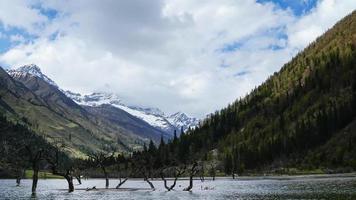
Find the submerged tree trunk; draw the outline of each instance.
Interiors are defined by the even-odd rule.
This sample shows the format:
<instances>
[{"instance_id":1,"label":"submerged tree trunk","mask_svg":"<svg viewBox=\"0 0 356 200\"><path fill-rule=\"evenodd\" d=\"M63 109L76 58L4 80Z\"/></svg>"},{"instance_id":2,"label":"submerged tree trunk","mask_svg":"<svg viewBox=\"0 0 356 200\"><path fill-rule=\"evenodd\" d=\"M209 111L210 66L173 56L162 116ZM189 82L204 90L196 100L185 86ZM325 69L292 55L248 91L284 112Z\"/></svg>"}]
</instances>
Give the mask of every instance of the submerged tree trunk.
<instances>
[{"instance_id":1,"label":"submerged tree trunk","mask_svg":"<svg viewBox=\"0 0 356 200\"><path fill-rule=\"evenodd\" d=\"M74 191L73 177L70 175L66 175L64 176L68 183L68 191L69 193Z\"/></svg>"},{"instance_id":2,"label":"submerged tree trunk","mask_svg":"<svg viewBox=\"0 0 356 200\"><path fill-rule=\"evenodd\" d=\"M147 176L144 180L150 185L151 189L153 189L154 191L155 188L153 184L149 179Z\"/></svg>"},{"instance_id":3,"label":"submerged tree trunk","mask_svg":"<svg viewBox=\"0 0 356 200\"><path fill-rule=\"evenodd\" d=\"M174 181L173 179L173 184L169 187L168 188L167 181L165 178L162 178L164 182L164 185L167 190L168 191L169 191L173 190L176 185L176 184L178 177L175 177Z\"/></svg>"},{"instance_id":4,"label":"submerged tree trunk","mask_svg":"<svg viewBox=\"0 0 356 200\"><path fill-rule=\"evenodd\" d=\"M173 190L176 185L176 183L179 177L184 174L185 170L185 167L182 169L175 168L173 184L170 186L168 186L167 181L164 176L163 170L161 173L161 177L164 182L164 187L168 190L166 191L170 191Z\"/></svg>"},{"instance_id":5,"label":"submerged tree trunk","mask_svg":"<svg viewBox=\"0 0 356 200\"><path fill-rule=\"evenodd\" d=\"M119 189L128 179L129 178L125 178L122 182L122 180L120 177L120 182L119 183L116 187L116 189Z\"/></svg>"},{"instance_id":6,"label":"submerged tree trunk","mask_svg":"<svg viewBox=\"0 0 356 200\"><path fill-rule=\"evenodd\" d=\"M182 191L190 191L193 187L193 177L191 174L189 181L189 186Z\"/></svg>"},{"instance_id":7,"label":"submerged tree trunk","mask_svg":"<svg viewBox=\"0 0 356 200\"><path fill-rule=\"evenodd\" d=\"M169 186L168 188L167 181L162 174L161 177L164 183L164 187L168 190L166 191L170 191L171 189Z\"/></svg>"},{"instance_id":8,"label":"submerged tree trunk","mask_svg":"<svg viewBox=\"0 0 356 200\"><path fill-rule=\"evenodd\" d=\"M200 178L201 182L204 182L205 179L204 174L204 170L205 172L204 168L204 164L202 164L201 167L200 174Z\"/></svg>"},{"instance_id":9,"label":"submerged tree trunk","mask_svg":"<svg viewBox=\"0 0 356 200\"><path fill-rule=\"evenodd\" d=\"M20 186L21 182L21 177L18 176L16 179L16 186Z\"/></svg>"},{"instance_id":10,"label":"submerged tree trunk","mask_svg":"<svg viewBox=\"0 0 356 200\"><path fill-rule=\"evenodd\" d=\"M69 193L74 191L73 177L71 173L71 170L66 170L66 172L59 172L55 170L57 169L53 168L52 174L61 176L65 178L68 184L68 191Z\"/></svg>"},{"instance_id":11,"label":"submerged tree trunk","mask_svg":"<svg viewBox=\"0 0 356 200\"><path fill-rule=\"evenodd\" d=\"M79 185L83 184L82 183L81 181L81 177L82 176L79 175L75 176L76 179L77 180Z\"/></svg>"},{"instance_id":12,"label":"submerged tree trunk","mask_svg":"<svg viewBox=\"0 0 356 200\"><path fill-rule=\"evenodd\" d=\"M20 186L22 178L23 178L25 173L25 169L21 169L17 172L16 181L16 186Z\"/></svg>"},{"instance_id":13,"label":"submerged tree trunk","mask_svg":"<svg viewBox=\"0 0 356 200\"><path fill-rule=\"evenodd\" d=\"M32 180L33 178L32 185L32 194L35 194L36 192L38 180L38 175L39 171L37 167L36 166L33 170L33 175Z\"/></svg>"},{"instance_id":14,"label":"submerged tree trunk","mask_svg":"<svg viewBox=\"0 0 356 200\"><path fill-rule=\"evenodd\" d=\"M105 178L106 183L105 186L107 190L109 187L109 176L105 168L106 167L102 167L102 168Z\"/></svg>"},{"instance_id":15,"label":"submerged tree trunk","mask_svg":"<svg viewBox=\"0 0 356 200\"><path fill-rule=\"evenodd\" d=\"M193 187L193 179L195 175L198 171L196 168L197 167L197 163L194 163L191 169L190 173L189 186L182 191L191 191L191 190Z\"/></svg>"},{"instance_id":16,"label":"submerged tree trunk","mask_svg":"<svg viewBox=\"0 0 356 200\"><path fill-rule=\"evenodd\" d=\"M215 181L216 172L215 165L213 164L211 164L210 169L210 174L211 176L213 181Z\"/></svg>"}]
</instances>

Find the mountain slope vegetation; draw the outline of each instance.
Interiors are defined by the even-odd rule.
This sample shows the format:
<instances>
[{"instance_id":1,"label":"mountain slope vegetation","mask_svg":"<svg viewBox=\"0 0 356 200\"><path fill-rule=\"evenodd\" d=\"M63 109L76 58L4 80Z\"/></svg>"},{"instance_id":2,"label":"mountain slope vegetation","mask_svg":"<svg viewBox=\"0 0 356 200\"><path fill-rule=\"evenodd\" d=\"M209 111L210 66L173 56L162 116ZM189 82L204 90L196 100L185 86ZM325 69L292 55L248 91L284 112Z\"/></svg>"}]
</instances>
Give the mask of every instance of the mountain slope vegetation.
<instances>
[{"instance_id":1,"label":"mountain slope vegetation","mask_svg":"<svg viewBox=\"0 0 356 200\"><path fill-rule=\"evenodd\" d=\"M139 136L139 134L116 123L112 123L108 120L102 117L95 116L82 107L78 105L64 94L54 85L37 76L27 73L21 73L12 74L14 77L9 76L3 69L0 69L0 110L2 115L10 119L16 123L21 122L27 124L32 130L40 135L47 137L49 140L58 139L64 140L69 147L69 154L76 156L82 156L90 151L103 150L108 151L115 150L127 152L140 147L145 141L149 141L148 136L144 137ZM158 140L160 136L158 132L154 139Z\"/></svg>"},{"instance_id":2,"label":"mountain slope vegetation","mask_svg":"<svg viewBox=\"0 0 356 200\"><path fill-rule=\"evenodd\" d=\"M196 159L210 160L213 150L217 150L219 159L226 173L240 173L246 169L251 170L258 170L293 167L310 169L315 168L330 168L347 167L356 169L356 129L355 125L356 107L356 10L339 22L332 28L283 66L279 72L272 75L261 85L253 90L245 97L236 101L207 118L199 127L183 135L177 140L171 142L162 150L170 152L164 158L178 158L181 163ZM162 158L162 151L158 157ZM148 149L146 154L153 150Z\"/></svg>"}]
</instances>

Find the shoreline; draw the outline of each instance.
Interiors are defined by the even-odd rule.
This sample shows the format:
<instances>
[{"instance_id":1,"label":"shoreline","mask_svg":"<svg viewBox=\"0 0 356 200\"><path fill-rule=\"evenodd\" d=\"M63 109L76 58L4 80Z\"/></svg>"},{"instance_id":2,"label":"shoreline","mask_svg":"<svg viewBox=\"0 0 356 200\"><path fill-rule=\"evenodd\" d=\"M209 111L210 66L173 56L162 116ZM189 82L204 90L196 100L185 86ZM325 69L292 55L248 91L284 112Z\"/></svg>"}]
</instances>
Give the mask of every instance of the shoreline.
<instances>
[{"instance_id":1,"label":"shoreline","mask_svg":"<svg viewBox=\"0 0 356 200\"><path fill-rule=\"evenodd\" d=\"M283 174L277 175L273 174L259 175L249 175L237 176L233 179L232 176L217 176L216 175L215 180L234 180L238 181L240 180L242 181L255 180L291 180L306 179L311 178L309 179L326 178L351 178L355 177L356 179L356 172L352 172L350 173L346 173L324 174L313 174L293 175ZM62 180L66 180L63 178L39 178L39 180ZM82 179L83 181L88 180L103 180L106 178L90 178L86 179ZM182 177L178 179L178 181L182 181L189 180L189 177ZM135 181L139 181L144 179L142 178L129 178L129 180ZM208 181L212 181L213 177L204 177L204 180ZM0 180L15 180L15 178L0 178ZM160 178L153 178L150 180L155 181L162 181L162 179ZM167 177L166 180L172 180L175 178L171 177ZM195 176L194 180L200 180L200 178ZM120 178L110 178L110 180L117 180ZM31 180L31 178L23 178L23 180Z\"/></svg>"}]
</instances>

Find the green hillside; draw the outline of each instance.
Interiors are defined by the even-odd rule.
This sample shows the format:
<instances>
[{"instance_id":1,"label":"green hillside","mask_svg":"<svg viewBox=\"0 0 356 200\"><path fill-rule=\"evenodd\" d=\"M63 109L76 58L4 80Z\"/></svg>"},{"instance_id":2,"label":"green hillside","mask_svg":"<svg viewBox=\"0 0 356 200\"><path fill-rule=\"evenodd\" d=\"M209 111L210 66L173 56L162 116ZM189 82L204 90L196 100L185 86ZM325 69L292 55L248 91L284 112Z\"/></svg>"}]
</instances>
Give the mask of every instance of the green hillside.
<instances>
[{"instance_id":1,"label":"green hillside","mask_svg":"<svg viewBox=\"0 0 356 200\"><path fill-rule=\"evenodd\" d=\"M83 108L76 104L57 89L39 78L32 76L28 76L21 80L15 80L11 77L0 67L0 115L4 116L14 123L20 123L25 124L31 129L39 135L45 137L48 141L59 139L65 142L68 146L67 153L76 157L82 157L91 151L103 150L108 151L114 150L126 152L137 147L136 141L143 141L143 138L137 136L117 124L111 123L104 119L93 115L89 113Z\"/></svg>"},{"instance_id":2,"label":"green hillside","mask_svg":"<svg viewBox=\"0 0 356 200\"><path fill-rule=\"evenodd\" d=\"M162 161L168 163L171 158L176 158L182 163L192 160L210 160L214 151L210 150L217 149L217 157L227 174L234 173L239 173L245 170L268 170L282 168L299 168L303 169L332 168L351 168L356 169L356 76L356 10L341 21L283 66L281 70L270 77L261 85L253 90L245 97L236 101L230 105L207 118L200 126L168 144L164 149L161 145L159 156ZM170 153L161 153L166 151Z\"/></svg>"}]
</instances>

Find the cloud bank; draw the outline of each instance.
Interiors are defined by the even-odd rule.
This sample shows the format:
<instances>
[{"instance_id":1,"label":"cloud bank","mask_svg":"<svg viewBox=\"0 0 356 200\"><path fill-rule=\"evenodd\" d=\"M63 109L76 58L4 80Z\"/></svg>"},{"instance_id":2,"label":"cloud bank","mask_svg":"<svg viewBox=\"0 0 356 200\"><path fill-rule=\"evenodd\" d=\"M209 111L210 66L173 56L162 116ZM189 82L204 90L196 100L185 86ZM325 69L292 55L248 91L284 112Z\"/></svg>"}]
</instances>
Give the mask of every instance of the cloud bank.
<instances>
[{"instance_id":1,"label":"cloud bank","mask_svg":"<svg viewBox=\"0 0 356 200\"><path fill-rule=\"evenodd\" d=\"M356 8L356 0L318 0L313 7L299 15L288 7L280 7L278 2L268 1L258 2L250 0L209 0L203 1L181 0L157 0L153 1L139 0L116 1L112 0L96 1L92 0L36 1L14 0L12 1L0 1L0 27L1 38L7 37L12 43L0 56L0 63L5 67L14 68L24 64L35 63L61 87L75 92L88 93L96 91L115 92L128 104L159 107L166 112L182 111L194 116L201 117L225 106L239 97L243 96L254 87L261 83L272 73L279 70L281 66L339 20Z\"/></svg>"}]
</instances>

